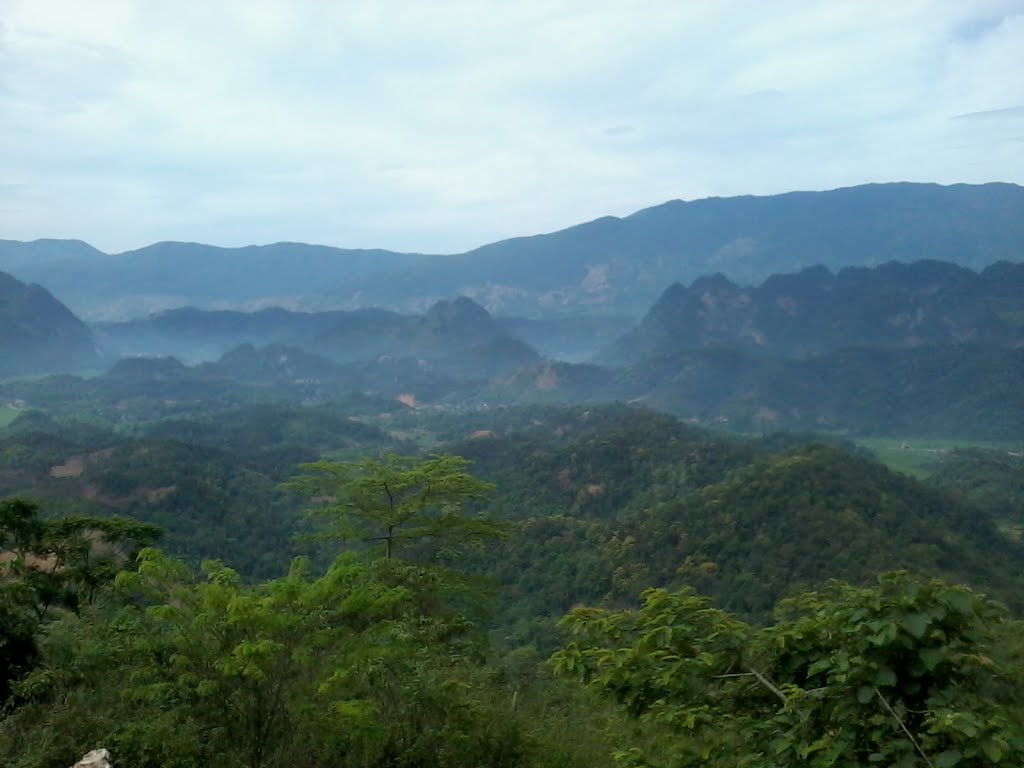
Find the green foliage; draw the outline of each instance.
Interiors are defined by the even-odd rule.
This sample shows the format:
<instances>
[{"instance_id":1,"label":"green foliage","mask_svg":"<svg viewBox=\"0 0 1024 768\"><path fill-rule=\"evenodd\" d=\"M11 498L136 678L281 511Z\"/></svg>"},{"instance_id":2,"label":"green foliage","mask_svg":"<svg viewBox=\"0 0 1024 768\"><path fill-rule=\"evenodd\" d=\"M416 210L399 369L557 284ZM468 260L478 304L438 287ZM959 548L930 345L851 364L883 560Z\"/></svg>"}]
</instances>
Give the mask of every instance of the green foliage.
<instances>
[{"instance_id":1,"label":"green foliage","mask_svg":"<svg viewBox=\"0 0 1024 768\"><path fill-rule=\"evenodd\" d=\"M413 545L432 545L432 555L449 559L475 544L499 537L503 529L492 521L465 512L465 505L481 500L493 490L493 486L474 477L466 471L470 461L457 456L441 455L425 458L390 455L381 460L366 460L350 463L322 461L301 466L306 473L287 483L285 487L326 503L314 512L328 521L327 538L379 546L386 560Z\"/></svg>"},{"instance_id":2,"label":"green foliage","mask_svg":"<svg viewBox=\"0 0 1024 768\"><path fill-rule=\"evenodd\" d=\"M962 766L1018 765L1024 757L1024 670L1007 657L998 632L1008 623L1002 608L966 588L894 574L883 577L874 588L857 588L839 582L782 603L776 624L757 631L717 609L691 591L648 590L641 610L616 612L579 607L563 620L573 639L552 658L555 667L618 700L659 738L618 753L625 765L726 766L828 766L839 765Z\"/></svg>"},{"instance_id":3,"label":"green foliage","mask_svg":"<svg viewBox=\"0 0 1024 768\"><path fill-rule=\"evenodd\" d=\"M38 505L21 499L0 500L0 552L5 556L0 565L0 586L9 597L18 596L29 604L40 621L46 618L51 609L59 607L75 610L81 605L92 601L98 588L113 580L123 564L144 546L158 538L161 532L158 527L124 518L100 518L70 517L47 520L40 519Z\"/></svg>"},{"instance_id":4,"label":"green foliage","mask_svg":"<svg viewBox=\"0 0 1024 768\"><path fill-rule=\"evenodd\" d=\"M12 768L35 768L67 764L90 745L101 743L113 751L119 764L151 768L306 766L312 768L395 766L451 768L600 765L600 761L580 762L601 740L590 737L578 754L554 731L570 720L566 712L548 713L542 707L554 699L517 681L515 691L482 664L482 636L458 607L445 572L392 559L367 562L351 554L339 558L322 576L312 576L305 561L297 560L286 577L246 587L235 572L211 561L197 581L184 564L154 550L143 550L137 572L125 572L105 602L52 623L41 640L42 663L18 685L22 704L0 722L0 746ZM585 715L573 715L574 722L589 721Z\"/></svg>"},{"instance_id":5,"label":"green foliage","mask_svg":"<svg viewBox=\"0 0 1024 768\"><path fill-rule=\"evenodd\" d=\"M1004 450L985 450L976 448L955 450L942 456L940 460L934 463L928 484L961 495L970 502L986 510L997 520L1015 533L1018 540L1024 523L1024 453Z\"/></svg>"},{"instance_id":6,"label":"green foliage","mask_svg":"<svg viewBox=\"0 0 1024 768\"><path fill-rule=\"evenodd\" d=\"M1006 441L1002 442L943 438L892 437L888 438L858 438L856 442L877 459L892 469L923 479L933 475L940 466L962 457L1005 454L1020 447L1020 442Z\"/></svg>"},{"instance_id":7,"label":"green foliage","mask_svg":"<svg viewBox=\"0 0 1024 768\"><path fill-rule=\"evenodd\" d=\"M503 516L519 518L568 513L578 518L621 518L629 508L680 495L722 478L726 472L749 461L759 451L749 442L711 436L708 432L683 425L674 417L648 410L613 406L585 411L571 409L549 423L547 433L512 435L505 438L466 441L455 445L455 450L474 459L483 472L501 488L499 502Z\"/></svg>"},{"instance_id":8,"label":"green foliage","mask_svg":"<svg viewBox=\"0 0 1024 768\"><path fill-rule=\"evenodd\" d=\"M0 495L22 495L40 499L49 514L95 517L128 516L158 524L166 531L165 544L174 554L186 557L194 564L218 555L250 578L278 574L295 553L291 540L300 519L296 504L278 494L275 484L284 474L270 475L260 469L267 457L239 455L182 441L129 437L106 428L73 421L54 421L38 413L25 413L10 427L0 448Z\"/></svg>"},{"instance_id":9,"label":"green foliage","mask_svg":"<svg viewBox=\"0 0 1024 768\"><path fill-rule=\"evenodd\" d=\"M142 426L139 430L146 438L202 446L222 451L247 466L280 482L291 476L296 465L327 455L337 458L353 457L401 447L401 442L392 438L362 415L362 411L374 407L381 410L385 404L365 398L351 396L342 403L325 406L254 405L223 413L210 413L185 419L169 419Z\"/></svg>"},{"instance_id":10,"label":"green foliage","mask_svg":"<svg viewBox=\"0 0 1024 768\"><path fill-rule=\"evenodd\" d=\"M648 585L690 585L748 619L765 621L778 599L836 578L867 584L883 571L901 569L973 584L1015 607L1019 606L1024 552L1000 532L986 512L839 446L811 445L774 436L760 441L731 439L682 425L668 416L626 409L613 418L596 410L592 418L598 424L588 431L567 418L547 421L548 436L533 432L465 441L455 448L474 459L483 476L500 486L490 506L493 516L512 520L514 533L486 567L504 586L500 608L503 636L510 643L534 642L549 648L555 639L546 621L580 603L620 605Z\"/></svg>"},{"instance_id":11,"label":"green foliage","mask_svg":"<svg viewBox=\"0 0 1024 768\"><path fill-rule=\"evenodd\" d=\"M181 566L155 552L147 552L141 562L137 577L124 580L156 603L147 610L147 627L130 696L144 705L177 712L190 732L212 727L224 742L215 747L233 757L233 763L254 767L277 764L280 755L294 750L318 730L331 733L363 731L377 721L376 703L366 697L372 681L394 665L403 665L441 631L434 619L414 614L413 591L407 586L369 579L366 567L339 560L322 578L311 580L304 563L298 560L287 577L253 588L242 587L236 573L216 563L206 564L204 581L194 585L182 582Z\"/></svg>"},{"instance_id":12,"label":"green foliage","mask_svg":"<svg viewBox=\"0 0 1024 768\"><path fill-rule=\"evenodd\" d=\"M5 585L0 592L0 706L10 698L12 683L28 672L37 662L39 654L36 639L38 620L33 613L24 596Z\"/></svg>"},{"instance_id":13,"label":"green foliage","mask_svg":"<svg viewBox=\"0 0 1024 768\"><path fill-rule=\"evenodd\" d=\"M649 563L676 567L681 579L749 616L765 616L778 599L797 589L809 589L833 577L863 583L888 570L905 569L931 576L942 576L983 586L999 597L1017 606L1020 586L1016 567L1007 568L1006 563L1024 563L1024 553L1000 535L990 517L954 498L931 490L872 461L827 446L809 446L744 466L720 483L710 484L687 496L636 514L637 553Z\"/></svg>"},{"instance_id":14,"label":"green foliage","mask_svg":"<svg viewBox=\"0 0 1024 768\"><path fill-rule=\"evenodd\" d=\"M126 519L75 518L41 519L37 505L21 499L0 500L0 706L9 699L12 684L33 667L38 658L37 637L41 624L59 610L79 611L94 600L98 591L113 580L125 561L131 559L138 550L159 536L160 528Z\"/></svg>"},{"instance_id":15,"label":"green foliage","mask_svg":"<svg viewBox=\"0 0 1024 768\"><path fill-rule=\"evenodd\" d=\"M107 570L86 599L52 602L42 626L27 600L0 614L9 649L29 651L10 678L15 694L0 717L0 748L13 768L67 766L97 743L113 749L118 762L148 768L219 766L440 766L599 766L611 759L610 744L620 744L620 765L818 765L851 748L890 763L980 764L956 728L972 729L1007 766L1020 757L1013 738L1024 658L1020 627L980 598L937 617L949 588L896 580L871 589L832 586L787 604L772 627L760 631L674 585L694 584L746 619L765 619L774 600L837 575L865 584L886 566L969 579L1013 600L1020 554L980 510L838 447L804 446L798 438L726 439L653 412L615 406L590 409L500 409L445 419L438 415L386 417L387 425L432 444L441 434L472 438L448 447L474 461L443 455L310 464L292 486L321 504L320 533L358 548L323 570L299 560L285 576L255 584L252 559L288 551L270 532L296 530L295 501L274 496L274 480L287 471L265 447L312 443L338 457L348 450L299 412L257 408L202 422L168 422L164 441L81 426L70 429L35 417L8 434L26 461L0 470L0 480L89 495L98 509L165 513L197 545L230 551L221 535L252 551L243 569L209 562L198 579L183 563L151 550L110 590ZM629 613L583 609L571 668L596 684L585 691L533 671L534 656L562 643L550 617L582 602L618 606L652 583L651 608ZM490 625L480 608L488 592L454 567L500 580L504 588ZM862 639L872 621L899 630L881 646ZM916 671L914 654L934 665L935 676L957 673L952 687ZM34 537L32 525L12 513L8 528L23 541ZM879 731L862 739L834 725L848 720ZM486 550L501 519L515 534ZM356 424L338 440L378 439ZM79 457L81 476L49 477ZM628 705L620 710L595 698L599 689ZM507 656L488 660L487 634ZM847 683L836 678L844 652L850 658Z\"/></svg>"},{"instance_id":16,"label":"green foliage","mask_svg":"<svg viewBox=\"0 0 1024 768\"><path fill-rule=\"evenodd\" d=\"M20 413L20 411L10 406L0 405L0 428L5 427L15 420Z\"/></svg>"},{"instance_id":17,"label":"green foliage","mask_svg":"<svg viewBox=\"0 0 1024 768\"><path fill-rule=\"evenodd\" d=\"M99 498L116 509L133 509L167 529L167 546L177 554L186 555L193 564L218 555L250 577L265 577L281 571L295 553L289 541L299 518L297 509L277 493L274 479L227 453L181 442L144 440L130 442L106 457L99 457L86 468L83 476L99 493Z\"/></svg>"}]
</instances>

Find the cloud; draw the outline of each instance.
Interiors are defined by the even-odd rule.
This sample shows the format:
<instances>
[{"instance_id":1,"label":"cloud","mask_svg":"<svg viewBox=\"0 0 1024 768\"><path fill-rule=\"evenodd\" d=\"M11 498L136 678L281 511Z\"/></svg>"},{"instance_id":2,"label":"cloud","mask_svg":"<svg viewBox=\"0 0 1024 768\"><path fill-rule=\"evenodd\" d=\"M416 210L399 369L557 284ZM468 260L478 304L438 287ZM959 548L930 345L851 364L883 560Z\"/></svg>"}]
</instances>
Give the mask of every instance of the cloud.
<instances>
[{"instance_id":1,"label":"cloud","mask_svg":"<svg viewBox=\"0 0 1024 768\"><path fill-rule=\"evenodd\" d=\"M298 240L436 252L459 251L501 237L549 230L608 213L620 215L671 198L772 192L891 180L1024 182L1024 162L1014 151L1010 123L1024 96L1024 4L1018 0L960 0L719 2L466 2L459 0L291 4L287 0L157 3L129 0L0 0L0 153L5 159L3 184L18 187L16 203L0 189L0 227L6 237L76 236L112 251L163 239L203 240L222 244Z\"/></svg>"},{"instance_id":2,"label":"cloud","mask_svg":"<svg viewBox=\"0 0 1024 768\"><path fill-rule=\"evenodd\" d=\"M1017 106L986 110L962 114L954 116L954 119L969 119L973 120L980 119L988 120L993 119L1017 119L1024 118L1024 105L1017 105Z\"/></svg>"}]
</instances>

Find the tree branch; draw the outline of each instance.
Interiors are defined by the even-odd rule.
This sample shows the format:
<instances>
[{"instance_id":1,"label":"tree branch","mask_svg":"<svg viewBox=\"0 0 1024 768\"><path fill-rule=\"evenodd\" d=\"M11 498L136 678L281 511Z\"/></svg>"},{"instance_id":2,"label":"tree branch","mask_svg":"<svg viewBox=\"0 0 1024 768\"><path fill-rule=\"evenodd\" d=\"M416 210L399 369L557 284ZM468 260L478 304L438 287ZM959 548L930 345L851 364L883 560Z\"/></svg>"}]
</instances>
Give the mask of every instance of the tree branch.
<instances>
[{"instance_id":1,"label":"tree branch","mask_svg":"<svg viewBox=\"0 0 1024 768\"><path fill-rule=\"evenodd\" d=\"M933 764L924 752L915 738L903 722L897 715L889 704L884 698L876 686L874 691L887 710L900 726L917 751L925 762L930 768L934 768Z\"/></svg>"},{"instance_id":2,"label":"tree branch","mask_svg":"<svg viewBox=\"0 0 1024 768\"><path fill-rule=\"evenodd\" d=\"M760 672L750 666L746 666L747 671L751 674L765 687L778 697L784 704L788 704L788 698L779 688Z\"/></svg>"}]
</instances>

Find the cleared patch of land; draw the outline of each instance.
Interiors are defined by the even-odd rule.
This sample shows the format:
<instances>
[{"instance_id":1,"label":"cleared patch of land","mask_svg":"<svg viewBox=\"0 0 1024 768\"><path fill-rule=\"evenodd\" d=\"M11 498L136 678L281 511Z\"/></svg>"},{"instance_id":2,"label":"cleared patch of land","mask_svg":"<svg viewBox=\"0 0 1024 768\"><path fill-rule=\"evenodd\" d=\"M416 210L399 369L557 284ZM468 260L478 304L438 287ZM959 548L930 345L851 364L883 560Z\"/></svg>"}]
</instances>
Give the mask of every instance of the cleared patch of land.
<instances>
[{"instance_id":1,"label":"cleared patch of land","mask_svg":"<svg viewBox=\"0 0 1024 768\"><path fill-rule=\"evenodd\" d=\"M1021 443L990 441L976 441L952 438L863 438L855 440L857 444L871 450L878 460L894 470L920 478L932 474L945 455L956 449L978 448L1007 451L1021 451Z\"/></svg>"},{"instance_id":2,"label":"cleared patch of land","mask_svg":"<svg viewBox=\"0 0 1024 768\"><path fill-rule=\"evenodd\" d=\"M4 405L0 405L0 427L6 426L12 422L16 418L20 411L12 407Z\"/></svg>"}]
</instances>

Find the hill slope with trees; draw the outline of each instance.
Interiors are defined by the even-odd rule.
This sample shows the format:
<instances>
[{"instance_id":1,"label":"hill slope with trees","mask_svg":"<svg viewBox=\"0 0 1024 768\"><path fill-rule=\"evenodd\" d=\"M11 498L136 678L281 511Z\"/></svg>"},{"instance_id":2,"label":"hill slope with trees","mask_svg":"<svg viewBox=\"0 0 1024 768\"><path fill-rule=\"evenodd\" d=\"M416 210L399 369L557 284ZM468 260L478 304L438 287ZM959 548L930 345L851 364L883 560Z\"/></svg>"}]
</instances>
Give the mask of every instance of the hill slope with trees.
<instances>
[{"instance_id":1,"label":"hill slope with trees","mask_svg":"<svg viewBox=\"0 0 1024 768\"><path fill-rule=\"evenodd\" d=\"M98 366L100 361L91 332L87 326L41 285L27 285L8 274L0 272L0 378L18 375L35 374L61 370L77 370Z\"/></svg>"}]
</instances>

